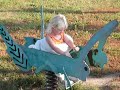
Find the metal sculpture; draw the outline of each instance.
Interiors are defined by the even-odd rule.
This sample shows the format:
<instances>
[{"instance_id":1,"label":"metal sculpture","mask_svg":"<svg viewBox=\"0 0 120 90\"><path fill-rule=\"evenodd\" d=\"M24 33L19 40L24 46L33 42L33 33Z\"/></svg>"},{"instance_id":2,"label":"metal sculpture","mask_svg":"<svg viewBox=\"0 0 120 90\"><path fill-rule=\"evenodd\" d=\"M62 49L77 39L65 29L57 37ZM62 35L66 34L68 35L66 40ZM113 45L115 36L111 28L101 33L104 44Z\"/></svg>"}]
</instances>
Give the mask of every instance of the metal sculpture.
<instances>
[{"instance_id":1,"label":"metal sculpture","mask_svg":"<svg viewBox=\"0 0 120 90\"><path fill-rule=\"evenodd\" d=\"M16 65L23 71L27 71L31 70L32 67L35 67L35 73L39 73L43 70L54 72L55 74L60 73L64 74L68 84L68 86L71 86L69 80L68 76L72 76L80 79L81 80L86 80L86 78L89 74L90 72L89 67L88 65L92 65L101 67L102 69L105 63L106 65L107 61L107 57L105 53L104 51L103 53L103 47L108 37L118 25L118 21L117 20L113 20L107 24L95 34L93 35L86 45L81 48L79 52L71 53L72 56L76 55L76 58L70 58L62 55L58 55L42 51L28 48L29 45L35 43L38 39L27 37L25 38L26 42L24 46L20 45L15 42L14 41L7 31L5 27L1 25L0 28L0 34L2 37L7 47L7 51L10 56ZM91 49L98 40L99 42L98 49L92 50ZM87 61L87 64L86 63Z\"/></svg>"}]
</instances>

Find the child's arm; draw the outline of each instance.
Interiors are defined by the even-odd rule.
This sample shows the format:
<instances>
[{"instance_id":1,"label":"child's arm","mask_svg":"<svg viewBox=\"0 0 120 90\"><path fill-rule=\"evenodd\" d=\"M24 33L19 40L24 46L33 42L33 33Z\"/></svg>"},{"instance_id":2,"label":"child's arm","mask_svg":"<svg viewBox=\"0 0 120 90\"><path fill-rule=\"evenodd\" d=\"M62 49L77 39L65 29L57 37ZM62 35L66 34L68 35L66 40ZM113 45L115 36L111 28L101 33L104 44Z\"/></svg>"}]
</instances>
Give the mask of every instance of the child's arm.
<instances>
[{"instance_id":1,"label":"child's arm","mask_svg":"<svg viewBox=\"0 0 120 90\"><path fill-rule=\"evenodd\" d=\"M57 47L56 48L55 44L49 36L46 36L46 40L52 49L57 53L63 55L65 55L70 57L67 52L64 52Z\"/></svg>"},{"instance_id":2,"label":"child's arm","mask_svg":"<svg viewBox=\"0 0 120 90\"><path fill-rule=\"evenodd\" d=\"M73 49L77 51L79 51L79 48L77 47L76 46L73 41L73 40L69 35L65 34L64 35L64 42L72 49Z\"/></svg>"},{"instance_id":3,"label":"child's arm","mask_svg":"<svg viewBox=\"0 0 120 90\"><path fill-rule=\"evenodd\" d=\"M64 35L64 42L72 49L74 49L76 47L73 41L73 40L69 35L65 34Z\"/></svg>"}]
</instances>

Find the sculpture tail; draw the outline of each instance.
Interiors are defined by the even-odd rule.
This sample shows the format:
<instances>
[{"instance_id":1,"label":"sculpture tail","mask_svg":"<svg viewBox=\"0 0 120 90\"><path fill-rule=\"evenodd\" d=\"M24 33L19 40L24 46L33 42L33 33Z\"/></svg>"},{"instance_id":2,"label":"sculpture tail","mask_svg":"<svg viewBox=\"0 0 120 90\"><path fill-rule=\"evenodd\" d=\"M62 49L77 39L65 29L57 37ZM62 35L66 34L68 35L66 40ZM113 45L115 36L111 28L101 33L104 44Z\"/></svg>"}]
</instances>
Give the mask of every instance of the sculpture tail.
<instances>
[{"instance_id":1,"label":"sculpture tail","mask_svg":"<svg viewBox=\"0 0 120 90\"><path fill-rule=\"evenodd\" d=\"M31 69L31 67L28 61L28 58L27 57L21 48L18 44L14 42L12 38L6 30L4 26L0 25L0 34L5 43L7 47L7 52L10 56L16 65L23 71L27 71Z\"/></svg>"}]
</instances>

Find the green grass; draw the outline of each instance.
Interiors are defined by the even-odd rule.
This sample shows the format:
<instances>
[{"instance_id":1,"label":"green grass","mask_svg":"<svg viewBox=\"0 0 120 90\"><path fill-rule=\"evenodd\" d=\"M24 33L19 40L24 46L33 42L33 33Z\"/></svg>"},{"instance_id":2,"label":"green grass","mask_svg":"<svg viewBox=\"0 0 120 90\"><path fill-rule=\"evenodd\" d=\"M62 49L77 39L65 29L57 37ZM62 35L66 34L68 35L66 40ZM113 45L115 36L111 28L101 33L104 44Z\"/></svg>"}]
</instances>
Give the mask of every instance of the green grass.
<instances>
[{"instance_id":1,"label":"green grass","mask_svg":"<svg viewBox=\"0 0 120 90\"><path fill-rule=\"evenodd\" d=\"M17 68L16 65L14 65L11 59L7 56L5 57L1 57L0 60L0 90L18 90L22 89L27 90L38 87L41 89L43 89L43 86L45 86L45 79L44 74L35 75L29 74L24 73Z\"/></svg>"},{"instance_id":2,"label":"green grass","mask_svg":"<svg viewBox=\"0 0 120 90\"><path fill-rule=\"evenodd\" d=\"M120 0L46 0L44 2L44 15L45 27L49 21L51 17L58 13L64 14L66 16L69 26L67 33L70 33L76 41L75 43L78 45L85 45L85 44L90 38L92 34L93 34L104 25L110 21L116 19L120 22L120 11L115 12L116 9L117 11L120 7ZM14 39L18 42L24 42L23 39L24 36L30 36L28 35L39 37L39 32L36 31L40 30L41 24L40 12L41 0L0 0L0 24L1 24L5 25L8 29L9 32L13 35ZM31 75L23 74L14 64L8 55L0 55L0 90L19 90L23 88L25 90L29 90L32 88L43 88L45 84L45 81L44 74L37 75ZM107 51L108 55L112 58L109 60L115 59L116 63L119 59L120 51L118 47L116 46L110 46L111 41L109 41L106 46ZM119 42L120 38L120 26L118 26L117 31L116 31L110 36L109 40L113 40L117 41ZM76 90L98 90L101 88L94 86L96 87L86 87L79 85L75 85L73 88ZM6 48L0 37L0 52L5 50ZM104 74L111 72L115 72L107 65L105 69ZM96 68L96 70L91 72L91 74L96 76L98 75L100 70ZM117 71L120 71L119 69L119 65L117 66ZM75 31L73 34L71 31ZM117 43L116 44L119 46L119 43ZM76 31L77 35L75 34L74 34Z\"/></svg>"},{"instance_id":3,"label":"green grass","mask_svg":"<svg viewBox=\"0 0 120 90\"><path fill-rule=\"evenodd\" d=\"M102 24L103 25L109 21L115 19L120 19L120 14L119 12L113 13L107 13L107 10L108 12L110 7L110 10L116 8L114 9L118 9L119 7L120 1L114 0L93 0L89 1L85 0L65 0L67 1L62 0L58 1L59 0L47 0L43 3L44 7L44 16L45 24L47 24L50 18L56 14L59 13L65 14L66 18L67 17L70 28L71 29L85 29L93 22L100 21ZM40 21L40 8L41 4L40 0L29 0L31 1L23 0L3 0L1 1L0 2L0 12L1 10L0 17L0 23L4 24L11 27L10 29L14 30L21 29L19 30L26 29L40 29L41 22ZM100 11L96 12L93 11L101 9L102 10L106 9L106 11L104 12ZM93 26L95 30L98 29L98 25L96 24L97 25ZM104 5L104 3L109 3L106 5ZM15 27L12 27L13 26Z\"/></svg>"},{"instance_id":4,"label":"green grass","mask_svg":"<svg viewBox=\"0 0 120 90\"><path fill-rule=\"evenodd\" d=\"M120 40L120 32L116 33L116 32L112 34L112 37L116 39Z\"/></svg>"},{"instance_id":5,"label":"green grass","mask_svg":"<svg viewBox=\"0 0 120 90\"><path fill-rule=\"evenodd\" d=\"M73 89L74 90L101 90L99 88L94 86L95 87L90 86L86 86L86 87L79 84L78 84L74 86Z\"/></svg>"}]
</instances>

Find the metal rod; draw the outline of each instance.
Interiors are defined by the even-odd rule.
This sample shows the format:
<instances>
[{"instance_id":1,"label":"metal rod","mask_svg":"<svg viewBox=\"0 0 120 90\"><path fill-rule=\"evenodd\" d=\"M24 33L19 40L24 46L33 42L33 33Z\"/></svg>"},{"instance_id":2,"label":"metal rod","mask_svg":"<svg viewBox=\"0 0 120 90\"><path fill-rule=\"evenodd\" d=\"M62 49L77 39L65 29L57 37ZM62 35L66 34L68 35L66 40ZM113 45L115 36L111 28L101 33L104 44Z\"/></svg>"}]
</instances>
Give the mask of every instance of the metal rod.
<instances>
[{"instance_id":1,"label":"metal rod","mask_svg":"<svg viewBox=\"0 0 120 90\"><path fill-rule=\"evenodd\" d=\"M43 0L41 0L41 6L40 10L41 18L41 38L45 37L44 36L44 21L43 8Z\"/></svg>"}]
</instances>

